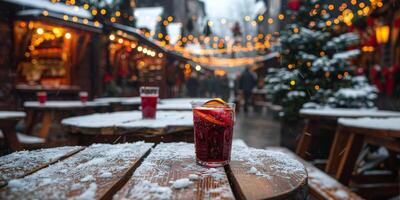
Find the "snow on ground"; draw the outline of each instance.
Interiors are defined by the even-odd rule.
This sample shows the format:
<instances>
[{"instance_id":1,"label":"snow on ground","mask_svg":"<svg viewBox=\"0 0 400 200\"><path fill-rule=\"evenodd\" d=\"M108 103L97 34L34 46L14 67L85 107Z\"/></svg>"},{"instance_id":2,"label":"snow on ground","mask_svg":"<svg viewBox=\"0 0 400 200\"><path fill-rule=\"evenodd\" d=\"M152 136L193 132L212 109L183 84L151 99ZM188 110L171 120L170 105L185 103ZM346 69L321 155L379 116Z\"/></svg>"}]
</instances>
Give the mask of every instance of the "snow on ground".
<instances>
[{"instance_id":1,"label":"snow on ground","mask_svg":"<svg viewBox=\"0 0 400 200\"><path fill-rule=\"evenodd\" d=\"M19 142L27 144L44 143L45 141L45 139L38 137L33 136L24 134L22 133L16 133L17 137ZM0 129L0 138L4 138L3 132Z\"/></svg>"},{"instance_id":2,"label":"snow on ground","mask_svg":"<svg viewBox=\"0 0 400 200\"><path fill-rule=\"evenodd\" d=\"M400 118L396 117L397 118L374 118L367 117L363 118L351 119L340 118L338 122L342 125L350 126L354 127L365 128L383 130L400 131Z\"/></svg>"}]
</instances>

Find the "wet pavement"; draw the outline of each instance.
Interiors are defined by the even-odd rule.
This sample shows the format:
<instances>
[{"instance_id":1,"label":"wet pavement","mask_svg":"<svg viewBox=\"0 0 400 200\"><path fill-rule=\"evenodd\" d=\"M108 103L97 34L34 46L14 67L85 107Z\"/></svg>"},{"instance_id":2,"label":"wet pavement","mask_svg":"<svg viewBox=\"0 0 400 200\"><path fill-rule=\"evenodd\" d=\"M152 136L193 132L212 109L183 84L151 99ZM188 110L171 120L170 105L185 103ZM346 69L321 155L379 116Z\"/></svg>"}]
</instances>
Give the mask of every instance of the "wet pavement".
<instances>
[{"instance_id":1,"label":"wet pavement","mask_svg":"<svg viewBox=\"0 0 400 200\"><path fill-rule=\"evenodd\" d=\"M272 114L265 111L258 113L254 112L250 112L246 113L242 112L237 113L236 117L236 121L234 131L234 139L240 139L244 140L247 144L249 146L257 148L264 148L268 146L279 146L280 142L280 124L279 120L273 119Z\"/></svg>"}]
</instances>

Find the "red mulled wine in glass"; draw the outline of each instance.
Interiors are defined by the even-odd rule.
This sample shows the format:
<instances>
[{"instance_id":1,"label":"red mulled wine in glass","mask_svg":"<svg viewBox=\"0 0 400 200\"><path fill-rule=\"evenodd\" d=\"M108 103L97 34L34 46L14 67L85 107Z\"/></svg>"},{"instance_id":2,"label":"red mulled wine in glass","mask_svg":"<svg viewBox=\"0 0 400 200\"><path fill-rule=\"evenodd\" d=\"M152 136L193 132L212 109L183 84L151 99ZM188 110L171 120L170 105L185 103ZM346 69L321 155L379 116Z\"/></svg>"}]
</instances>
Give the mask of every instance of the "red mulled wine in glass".
<instances>
[{"instance_id":1,"label":"red mulled wine in glass","mask_svg":"<svg viewBox=\"0 0 400 200\"><path fill-rule=\"evenodd\" d=\"M156 118L156 114L157 104L159 93L159 87L141 87L140 90L141 100L142 118L145 119L154 119Z\"/></svg>"},{"instance_id":2,"label":"red mulled wine in glass","mask_svg":"<svg viewBox=\"0 0 400 200\"><path fill-rule=\"evenodd\" d=\"M194 132L196 159L197 163L209 167L218 167L223 166L229 163L231 154L233 132L235 104L230 103L226 103L221 100L220 102L210 104L192 103L193 110ZM211 100L210 102L216 100Z\"/></svg>"}]
</instances>

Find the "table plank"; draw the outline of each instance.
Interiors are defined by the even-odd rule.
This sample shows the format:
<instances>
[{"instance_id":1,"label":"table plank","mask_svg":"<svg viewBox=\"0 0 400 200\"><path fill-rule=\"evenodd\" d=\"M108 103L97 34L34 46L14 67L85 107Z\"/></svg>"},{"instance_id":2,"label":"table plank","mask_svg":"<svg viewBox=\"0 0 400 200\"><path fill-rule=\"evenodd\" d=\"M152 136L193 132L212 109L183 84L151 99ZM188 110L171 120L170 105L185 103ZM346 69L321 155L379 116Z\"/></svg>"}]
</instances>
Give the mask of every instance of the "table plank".
<instances>
[{"instance_id":1,"label":"table plank","mask_svg":"<svg viewBox=\"0 0 400 200\"><path fill-rule=\"evenodd\" d=\"M234 199L227 177L223 168L206 168L195 164L194 144L184 143L162 143L155 147L139 168L135 172L129 181L114 197L114 199L141 199L145 198L156 199L162 197L166 199L207 199L211 198ZM180 180L191 177L192 184L185 188L179 189L174 189L173 186L176 180ZM197 181L192 179L197 177Z\"/></svg>"},{"instance_id":2,"label":"table plank","mask_svg":"<svg viewBox=\"0 0 400 200\"><path fill-rule=\"evenodd\" d=\"M47 149L43 149L32 151L21 151L17 152L1 157L0 158L0 186L6 185L8 181L12 179L21 178L25 176L33 173L47 166L65 158L83 149L83 147L77 146L66 146L64 147L53 148Z\"/></svg>"},{"instance_id":3,"label":"table plank","mask_svg":"<svg viewBox=\"0 0 400 200\"><path fill-rule=\"evenodd\" d=\"M230 179L237 197L241 199L267 199L271 198L276 199L303 199L306 197L307 173L303 164L283 153L275 151L243 147L234 145L232 149L232 160L229 166L227 166L227 173Z\"/></svg>"},{"instance_id":4,"label":"table plank","mask_svg":"<svg viewBox=\"0 0 400 200\"><path fill-rule=\"evenodd\" d=\"M65 199L69 198L84 199L94 199L109 198L119 189L126 179L139 164L142 158L149 150L154 145L150 143L138 142L134 143L129 143L112 145L110 144L95 144L64 160L23 178L11 180L6 187L0 190L0 199L24 199L28 197L32 199Z\"/></svg>"}]
</instances>

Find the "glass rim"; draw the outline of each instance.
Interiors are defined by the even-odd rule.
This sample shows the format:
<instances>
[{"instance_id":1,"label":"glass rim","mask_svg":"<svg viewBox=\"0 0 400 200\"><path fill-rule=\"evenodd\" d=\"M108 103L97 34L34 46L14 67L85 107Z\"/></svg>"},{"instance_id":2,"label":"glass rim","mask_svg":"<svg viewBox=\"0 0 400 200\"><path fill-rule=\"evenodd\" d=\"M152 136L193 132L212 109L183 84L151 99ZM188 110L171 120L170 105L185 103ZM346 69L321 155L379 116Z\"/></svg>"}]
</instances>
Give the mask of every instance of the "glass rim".
<instances>
[{"instance_id":1,"label":"glass rim","mask_svg":"<svg viewBox=\"0 0 400 200\"><path fill-rule=\"evenodd\" d=\"M193 101L191 102L192 108L202 107L207 108L224 108L224 106L218 105L209 105L206 107L202 105L206 102L198 101ZM228 105L229 108L235 108L235 105L237 104L233 103L226 103L224 104Z\"/></svg>"},{"instance_id":2,"label":"glass rim","mask_svg":"<svg viewBox=\"0 0 400 200\"><path fill-rule=\"evenodd\" d=\"M155 86L141 86L140 89L157 89L158 91L159 87Z\"/></svg>"}]
</instances>

